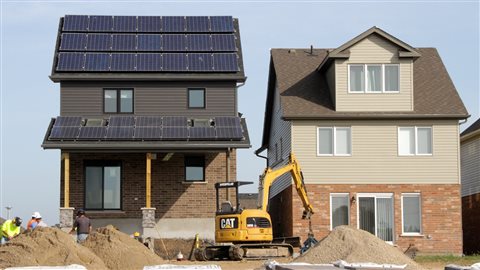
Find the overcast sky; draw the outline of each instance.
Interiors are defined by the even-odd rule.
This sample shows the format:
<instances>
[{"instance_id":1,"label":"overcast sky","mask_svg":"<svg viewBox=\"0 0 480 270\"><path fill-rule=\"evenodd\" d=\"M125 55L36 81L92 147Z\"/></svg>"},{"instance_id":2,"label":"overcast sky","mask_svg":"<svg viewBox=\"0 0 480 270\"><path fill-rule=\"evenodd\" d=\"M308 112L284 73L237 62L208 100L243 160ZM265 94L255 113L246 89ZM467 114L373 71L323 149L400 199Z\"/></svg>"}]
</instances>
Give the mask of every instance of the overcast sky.
<instances>
[{"instance_id":1,"label":"overcast sky","mask_svg":"<svg viewBox=\"0 0 480 270\"><path fill-rule=\"evenodd\" d=\"M245 85L239 89L239 110L246 117L252 143L252 149L238 151L238 180L257 180L265 165L264 160L256 157L253 152L260 146L262 133L270 48L306 48L312 45L317 48L335 48L371 27L376 26L414 47L436 47L469 112L472 116L462 129L479 117L479 1L430 2L426 1L353 2L321 1L212 1L208 2L194 1L84 1L2 1L1 19L1 79L0 106L1 110L0 169L0 216L6 217L6 205L13 206L12 214L28 219L33 211L40 211L48 224L58 223L60 168L60 150L43 150L40 146L51 118L59 115L59 84L53 83L48 77L51 71L59 19L66 14L111 15L159 15L168 16L191 15L231 15L239 19L245 70L248 79ZM256 191L257 186L251 185L245 192Z\"/></svg>"}]
</instances>

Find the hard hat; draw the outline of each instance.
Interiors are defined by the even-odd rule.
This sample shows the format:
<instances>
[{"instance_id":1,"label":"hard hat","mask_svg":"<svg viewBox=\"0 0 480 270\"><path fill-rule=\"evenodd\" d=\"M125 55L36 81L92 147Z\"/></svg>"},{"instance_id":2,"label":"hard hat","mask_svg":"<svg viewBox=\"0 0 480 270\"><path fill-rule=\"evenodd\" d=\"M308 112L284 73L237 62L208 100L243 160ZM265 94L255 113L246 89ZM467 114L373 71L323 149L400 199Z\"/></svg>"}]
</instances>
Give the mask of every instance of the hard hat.
<instances>
[{"instance_id":1,"label":"hard hat","mask_svg":"<svg viewBox=\"0 0 480 270\"><path fill-rule=\"evenodd\" d=\"M42 217L39 212L35 212L32 214L32 218L38 219L42 218Z\"/></svg>"},{"instance_id":2,"label":"hard hat","mask_svg":"<svg viewBox=\"0 0 480 270\"><path fill-rule=\"evenodd\" d=\"M15 217L14 220L15 224L17 227L21 225L22 221L22 219L18 217Z\"/></svg>"},{"instance_id":3,"label":"hard hat","mask_svg":"<svg viewBox=\"0 0 480 270\"><path fill-rule=\"evenodd\" d=\"M139 237L140 235L140 233L138 232L134 232L134 237Z\"/></svg>"},{"instance_id":4,"label":"hard hat","mask_svg":"<svg viewBox=\"0 0 480 270\"><path fill-rule=\"evenodd\" d=\"M77 212L77 216L84 215L85 213L86 212L82 209L79 209Z\"/></svg>"}]
</instances>

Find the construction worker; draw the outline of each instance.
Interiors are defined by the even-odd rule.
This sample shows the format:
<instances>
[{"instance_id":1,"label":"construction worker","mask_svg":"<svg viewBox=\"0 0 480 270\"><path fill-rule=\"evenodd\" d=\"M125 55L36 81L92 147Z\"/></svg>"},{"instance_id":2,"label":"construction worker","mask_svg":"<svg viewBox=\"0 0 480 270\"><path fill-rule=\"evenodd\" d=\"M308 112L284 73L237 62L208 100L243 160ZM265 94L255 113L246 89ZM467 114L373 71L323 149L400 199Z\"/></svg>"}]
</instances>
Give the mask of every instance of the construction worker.
<instances>
[{"instance_id":1,"label":"construction worker","mask_svg":"<svg viewBox=\"0 0 480 270\"><path fill-rule=\"evenodd\" d=\"M76 230L77 234L77 242L80 243L84 242L87 238L90 233L91 233L92 228L89 217L86 217L85 212L82 208L77 211L77 217L70 232L73 234Z\"/></svg>"},{"instance_id":2,"label":"construction worker","mask_svg":"<svg viewBox=\"0 0 480 270\"><path fill-rule=\"evenodd\" d=\"M13 219L5 221L1 227L0 238L0 244L4 244L9 241L20 233L20 226L22 222L22 219L18 217L13 218Z\"/></svg>"},{"instance_id":3,"label":"construction worker","mask_svg":"<svg viewBox=\"0 0 480 270\"><path fill-rule=\"evenodd\" d=\"M29 230L33 229L32 225L35 226L34 223L38 223L37 219L40 218L41 220L41 216L39 212L34 212L32 215L31 219L28 221L27 226L27 230Z\"/></svg>"}]
</instances>

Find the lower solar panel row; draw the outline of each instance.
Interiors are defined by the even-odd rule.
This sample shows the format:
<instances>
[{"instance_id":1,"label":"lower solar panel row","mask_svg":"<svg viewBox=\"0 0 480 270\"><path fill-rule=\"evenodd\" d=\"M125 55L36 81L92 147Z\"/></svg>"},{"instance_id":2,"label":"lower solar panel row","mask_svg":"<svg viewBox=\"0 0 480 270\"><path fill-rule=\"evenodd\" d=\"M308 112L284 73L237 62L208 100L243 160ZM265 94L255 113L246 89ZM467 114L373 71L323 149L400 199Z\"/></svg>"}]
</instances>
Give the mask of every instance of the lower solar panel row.
<instances>
[{"instance_id":1,"label":"lower solar panel row","mask_svg":"<svg viewBox=\"0 0 480 270\"><path fill-rule=\"evenodd\" d=\"M92 127L75 127L53 126L49 138L51 140L240 140L244 137L241 127L165 127Z\"/></svg>"},{"instance_id":2,"label":"lower solar panel row","mask_svg":"<svg viewBox=\"0 0 480 270\"><path fill-rule=\"evenodd\" d=\"M104 72L118 71L129 72L201 72L236 72L239 70L238 63L238 55L235 53L192 53L188 54L178 53L157 53L145 54L123 53L89 53L67 52L59 52L56 71L71 71Z\"/></svg>"}]
</instances>

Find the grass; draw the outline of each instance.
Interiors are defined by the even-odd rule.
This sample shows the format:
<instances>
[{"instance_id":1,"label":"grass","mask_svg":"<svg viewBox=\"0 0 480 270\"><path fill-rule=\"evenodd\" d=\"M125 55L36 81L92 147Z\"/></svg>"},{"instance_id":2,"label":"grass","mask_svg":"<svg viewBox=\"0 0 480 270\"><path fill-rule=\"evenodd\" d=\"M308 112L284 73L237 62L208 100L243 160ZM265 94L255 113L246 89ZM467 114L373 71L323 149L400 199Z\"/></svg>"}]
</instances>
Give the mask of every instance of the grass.
<instances>
[{"instance_id":1,"label":"grass","mask_svg":"<svg viewBox=\"0 0 480 270\"><path fill-rule=\"evenodd\" d=\"M442 263L447 264L468 265L472 265L472 264L480 262L480 254L476 254L478 255L462 256L447 255L437 256L417 256L414 260L418 263Z\"/></svg>"}]
</instances>

